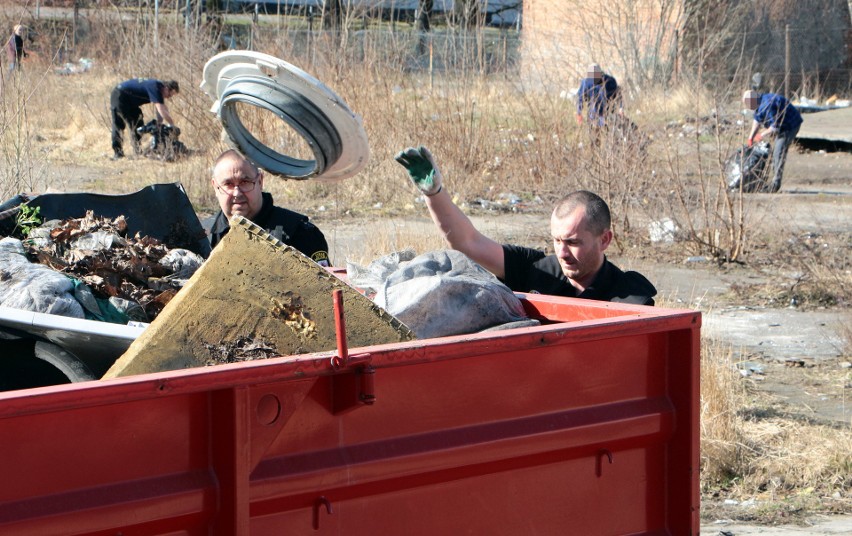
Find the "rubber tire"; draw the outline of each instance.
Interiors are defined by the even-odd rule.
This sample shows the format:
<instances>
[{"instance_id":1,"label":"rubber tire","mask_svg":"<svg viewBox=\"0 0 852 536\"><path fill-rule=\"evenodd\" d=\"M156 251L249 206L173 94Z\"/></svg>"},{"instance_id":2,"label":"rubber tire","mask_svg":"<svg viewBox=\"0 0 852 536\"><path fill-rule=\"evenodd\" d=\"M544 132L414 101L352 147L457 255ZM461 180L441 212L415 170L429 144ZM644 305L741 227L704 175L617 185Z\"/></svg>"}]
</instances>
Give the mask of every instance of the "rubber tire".
<instances>
[{"instance_id":1,"label":"rubber tire","mask_svg":"<svg viewBox=\"0 0 852 536\"><path fill-rule=\"evenodd\" d=\"M91 371L88 366L71 353L52 343L41 341L35 343L34 353L36 357L51 364L64 375L73 383L98 379Z\"/></svg>"}]
</instances>

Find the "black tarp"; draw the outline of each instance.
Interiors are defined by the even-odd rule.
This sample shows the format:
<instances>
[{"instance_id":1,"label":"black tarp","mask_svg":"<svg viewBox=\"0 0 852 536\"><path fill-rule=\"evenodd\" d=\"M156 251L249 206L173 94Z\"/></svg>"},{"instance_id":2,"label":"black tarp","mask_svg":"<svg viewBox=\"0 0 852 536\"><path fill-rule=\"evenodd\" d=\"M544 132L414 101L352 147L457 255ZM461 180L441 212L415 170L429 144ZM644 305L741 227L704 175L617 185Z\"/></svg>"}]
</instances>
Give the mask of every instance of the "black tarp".
<instances>
[{"instance_id":1,"label":"black tarp","mask_svg":"<svg viewBox=\"0 0 852 536\"><path fill-rule=\"evenodd\" d=\"M151 185L133 193L116 195L87 193L54 193L31 196L20 194L0 205L0 235L10 235L15 229L15 213L14 208L25 202L32 207L40 207L40 214L45 221L54 219L83 218L89 209L97 216L111 219L124 215L128 225L128 233L131 237L137 233L158 239L170 248L185 248L206 258L211 250L207 236L181 184L177 183Z\"/></svg>"}]
</instances>

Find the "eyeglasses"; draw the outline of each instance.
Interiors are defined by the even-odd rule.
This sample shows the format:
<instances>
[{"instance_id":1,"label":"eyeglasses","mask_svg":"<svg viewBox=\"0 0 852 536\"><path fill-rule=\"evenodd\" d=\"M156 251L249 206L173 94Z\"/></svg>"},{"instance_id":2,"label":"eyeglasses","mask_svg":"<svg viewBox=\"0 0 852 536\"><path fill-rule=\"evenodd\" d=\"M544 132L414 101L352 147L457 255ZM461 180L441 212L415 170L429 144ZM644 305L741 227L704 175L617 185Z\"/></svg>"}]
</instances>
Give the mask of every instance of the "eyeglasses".
<instances>
[{"instance_id":1,"label":"eyeglasses","mask_svg":"<svg viewBox=\"0 0 852 536\"><path fill-rule=\"evenodd\" d=\"M216 188L224 192L229 195L233 195L236 190L245 193L252 191L255 187L257 183L257 177L253 180L241 180L234 182L227 182L223 184L216 183Z\"/></svg>"}]
</instances>

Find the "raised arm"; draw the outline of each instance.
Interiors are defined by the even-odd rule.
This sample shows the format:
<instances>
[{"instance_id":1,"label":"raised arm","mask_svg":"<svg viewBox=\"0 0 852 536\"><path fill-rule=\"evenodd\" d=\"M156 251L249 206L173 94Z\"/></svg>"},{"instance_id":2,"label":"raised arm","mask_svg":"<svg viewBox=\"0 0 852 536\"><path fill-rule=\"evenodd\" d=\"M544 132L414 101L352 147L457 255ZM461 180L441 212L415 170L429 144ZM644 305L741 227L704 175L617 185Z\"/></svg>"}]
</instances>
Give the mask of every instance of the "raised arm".
<instances>
[{"instance_id":1,"label":"raised arm","mask_svg":"<svg viewBox=\"0 0 852 536\"><path fill-rule=\"evenodd\" d=\"M423 146L419 148L408 148L396 155L396 160L407 169L410 178L417 188L423 192L433 221L443 235L450 247L463 253L499 278L504 278L505 268L502 245L485 236L476 229L468 217L456 206L448 192L443 188L441 175L430 152Z\"/></svg>"}]
</instances>

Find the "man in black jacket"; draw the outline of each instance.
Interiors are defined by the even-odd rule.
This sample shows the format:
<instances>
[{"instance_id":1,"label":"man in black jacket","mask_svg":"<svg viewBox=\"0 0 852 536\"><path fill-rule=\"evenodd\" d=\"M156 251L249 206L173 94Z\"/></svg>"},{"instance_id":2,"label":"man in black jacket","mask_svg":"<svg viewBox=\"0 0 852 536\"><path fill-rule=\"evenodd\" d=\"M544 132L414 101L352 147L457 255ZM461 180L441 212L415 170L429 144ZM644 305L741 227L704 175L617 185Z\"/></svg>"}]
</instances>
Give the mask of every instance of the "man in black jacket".
<instances>
[{"instance_id":1,"label":"man in black jacket","mask_svg":"<svg viewBox=\"0 0 852 536\"><path fill-rule=\"evenodd\" d=\"M556 204L550 219L554 254L548 255L541 251L514 245L502 245L479 232L468 218L453 202L451 197L442 186L442 178L431 154L425 147L405 149L396 156L397 161L406 168L412 181L423 192L433 220L443 234L450 247L463 253L499 278L512 290L607 301L649 305L653 305L656 289L645 277L635 271L624 272L606 259L605 252L612 240L611 217L607 204L596 194L586 191L573 192Z\"/></svg>"},{"instance_id":2,"label":"man in black jacket","mask_svg":"<svg viewBox=\"0 0 852 536\"><path fill-rule=\"evenodd\" d=\"M215 163L211 182L221 209L215 218L211 230L211 246L215 247L229 230L229 219L236 214L242 216L263 228L273 236L284 243L298 250L322 266L330 266L327 242L322 232L304 215L274 205L272 195L263 191L263 172L234 149L220 154Z\"/></svg>"}]
</instances>

